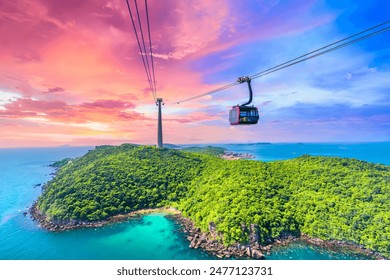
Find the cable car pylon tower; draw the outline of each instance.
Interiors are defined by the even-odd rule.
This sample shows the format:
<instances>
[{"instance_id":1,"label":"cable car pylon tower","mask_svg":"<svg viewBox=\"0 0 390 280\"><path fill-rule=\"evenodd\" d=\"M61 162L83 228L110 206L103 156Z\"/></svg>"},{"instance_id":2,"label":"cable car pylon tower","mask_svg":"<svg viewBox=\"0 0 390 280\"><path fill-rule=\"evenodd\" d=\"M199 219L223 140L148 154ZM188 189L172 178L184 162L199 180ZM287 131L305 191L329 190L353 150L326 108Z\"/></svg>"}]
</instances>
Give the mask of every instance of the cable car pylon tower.
<instances>
[{"instance_id":1,"label":"cable car pylon tower","mask_svg":"<svg viewBox=\"0 0 390 280\"><path fill-rule=\"evenodd\" d=\"M162 98L157 98L156 89L156 84L154 64L153 55L151 35L150 28L149 14L148 9L147 0L145 0L145 8L147 28L147 33L149 41L149 52L147 49L145 41L145 38L142 26L143 25L141 20L142 16L140 16L137 0L134 0L134 5L130 5L129 0L125 0L126 2L130 18L139 49L147 79L151 90L154 101L158 107L158 118L157 141L157 148L163 148L162 116L161 105L164 105ZM133 15L133 11L135 11L134 16Z\"/></svg>"},{"instance_id":2,"label":"cable car pylon tower","mask_svg":"<svg viewBox=\"0 0 390 280\"><path fill-rule=\"evenodd\" d=\"M158 121L157 138L157 148L163 148L163 139L162 122L162 114L161 105L164 105L163 100L162 98L157 98L156 102L156 106L158 106Z\"/></svg>"}]
</instances>

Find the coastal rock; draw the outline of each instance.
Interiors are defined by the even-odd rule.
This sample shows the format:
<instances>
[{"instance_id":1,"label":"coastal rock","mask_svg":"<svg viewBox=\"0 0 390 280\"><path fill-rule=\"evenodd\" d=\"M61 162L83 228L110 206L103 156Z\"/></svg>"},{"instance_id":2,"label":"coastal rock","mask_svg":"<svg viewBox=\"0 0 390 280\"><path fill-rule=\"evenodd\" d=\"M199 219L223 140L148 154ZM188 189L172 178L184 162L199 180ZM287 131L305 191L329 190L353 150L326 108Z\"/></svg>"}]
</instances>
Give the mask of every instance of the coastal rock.
<instances>
[{"instance_id":1,"label":"coastal rock","mask_svg":"<svg viewBox=\"0 0 390 280\"><path fill-rule=\"evenodd\" d=\"M198 249L202 244L207 242L207 237L205 233L201 233L201 234L196 233L192 238L191 242L189 246L189 248L191 248Z\"/></svg>"},{"instance_id":2,"label":"coastal rock","mask_svg":"<svg viewBox=\"0 0 390 280\"><path fill-rule=\"evenodd\" d=\"M246 252L247 256L252 257L252 250L250 246L248 246L246 250Z\"/></svg>"},{"instance_id":3,"label":"coastal rock","mask_svg":"<svg viewBox=\"0 0 390 280\"><path fill-rule=\"evenodd\" d=\"M195 248L195 245L196 247L198 237L199 237L197 233L196 235L192 237L191 244L190 242L189 248Z\"/></svg>"},{"instance_id":4,"label":"coastal rock","mask_svg":"<svg viewBox=\"0 0 390 280\"><path fill-rule=\"evenodd\" d=\"M264 251L270 251L272 247L272 244L270 244L266 246L261 246L261 249Z\"/></svg>"},{"instance_id":5,"label":"coastal rock","mask_svg":"<svg viewBox=\"0 0 390 280\"><path fill-rule=\"evenodd\" d=\"M251 257L254 259L265 259L265 257L263 253L259 250L255 249L252 249L252 253Z\"/></svg>"}]
</instances>

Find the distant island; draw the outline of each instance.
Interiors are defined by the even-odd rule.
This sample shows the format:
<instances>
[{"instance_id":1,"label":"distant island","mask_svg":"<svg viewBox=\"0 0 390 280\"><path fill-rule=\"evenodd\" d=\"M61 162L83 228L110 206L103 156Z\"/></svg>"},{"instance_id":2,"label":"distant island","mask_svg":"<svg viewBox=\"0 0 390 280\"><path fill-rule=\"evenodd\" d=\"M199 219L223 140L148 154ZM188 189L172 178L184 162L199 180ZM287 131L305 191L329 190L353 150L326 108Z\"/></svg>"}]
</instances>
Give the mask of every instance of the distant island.
<instances>
[{"instance_id":1,"label":"distant island","mask_svg":"<svg viewBox=\"0 0 390 280\"><path fill-rule=\"evenodd\" d=\"M203 149L158 149L154 147L128 144L117 146L100 146L77 159L65 159L53 164L57 169L56 176L43 187L43 192L31 209L31 214L46 229L56 231L82 227L100 226L150 211L168 211L183 225L183 229L188 235L190 247L204 249L221 258L240 257L263 258L272 247L299 239L327 247L347 247L375 258L390 258L390 166L369 163L354 159L306 155L290 160L267 162L240 160L228 160L221 158L227 151L223 148L207 147Z\"/></svg>"},{"instance_id":2,"label":"distant island","mask_svg":"<svg viewBox=\"0 0 390 280\"><path fill-rule=\"evenodd\" d=\"M230 160L245 159L251 159L255 158L255 156L248 153L241 153L229 151L225 148L221 147L207 146L198 146L184 147L176 145L169 144L168 148L173 148L182 150L182 151L198 153L211 155L218 156L218 157Z\"/></svg>"}]
</instances>

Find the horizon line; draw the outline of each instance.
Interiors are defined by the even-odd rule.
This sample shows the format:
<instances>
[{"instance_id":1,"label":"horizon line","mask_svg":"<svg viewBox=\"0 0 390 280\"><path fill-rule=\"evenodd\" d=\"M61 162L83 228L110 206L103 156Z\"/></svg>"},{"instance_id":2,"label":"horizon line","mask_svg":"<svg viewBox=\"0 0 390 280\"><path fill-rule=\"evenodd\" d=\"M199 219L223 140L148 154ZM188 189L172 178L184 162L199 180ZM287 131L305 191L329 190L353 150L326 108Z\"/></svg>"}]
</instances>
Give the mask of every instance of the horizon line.
<instances>
[{"instance_id":1,"label":"horizon line","mask_svg":"<svg viewBox=\"0 0 390 280\"><path fill-rule=\"evenodd\" d=\"M307 141L309 142L301 141L282 142L274 141L247 142L222 143L215 143L211 142L207 143L164 143L164 145L189 146L187 145L197 146L202 145L200 146L209 145L244 145L267 144L362 144L385 143L390 143L390 140L381 140L379 141ZM125 144L130 144L144 146L157 146L157 144L145 144L137 143L126 142L118 144L111 144L89 145L74 145L70 144L49 146L26 146L0 147L0 149L16 149L39 148L68 148L66 147L73 148L95 148L101 146L119 146Z\"/></svg>"}]
</instances>

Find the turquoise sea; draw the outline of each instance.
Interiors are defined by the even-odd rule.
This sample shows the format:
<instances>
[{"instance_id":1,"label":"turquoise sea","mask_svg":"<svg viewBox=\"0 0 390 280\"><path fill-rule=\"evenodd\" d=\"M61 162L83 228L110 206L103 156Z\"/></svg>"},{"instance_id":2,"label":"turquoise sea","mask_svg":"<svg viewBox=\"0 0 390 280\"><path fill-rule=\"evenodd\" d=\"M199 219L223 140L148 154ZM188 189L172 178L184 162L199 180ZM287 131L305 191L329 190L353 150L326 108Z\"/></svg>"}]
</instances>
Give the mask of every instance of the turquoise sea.
<instances>
[{"instance_id":1,"label":"turquoise sea","mask_svg":"<svg viewBox=\"0 0 390 280\"><path fill-rule=\"evenodd\" d=\"M36 185L49 181L54 170L49 165L53 162L68 157L77 157L86 153L92 147L58 147L54 148L30 148L0 149L0 260L11 260L15 259L30 260L39 259L43 260L80 259L142 259L168 260L181 259L191 260L196 259L214 259L202 251L188 248L189 243L184 235L178 229L177 225L163 214L151 214L124 222L113 224L97 229L82 229L58 233L48 232L40 228L30 217L23 214L39 195L42 187ZM305 154L351 157L367 161L390 165L390 143L334 144L259 144L232 144L223 145L231 151L249 153L256 156L255 160L269 161L292 158ZM275 250L267 259L363 259L364 257L344 252L330 252L320 248L301 243L296 243L286 247Z\"/></svg>"},{"instance_id":2,"label":"turquoise sea","mask_svg":"<svg viewBox=\"0 0 390 280\"><path fill-rule=\"evenodd\" d=\"M296 143L292 144L278 143L274 144L266 143L242 144L236 144L214 145L215 146L222 146L233 152L248 153L256 156L255 160L266 161L284 160L298 157L306 154L315 155L341 157L354 158L370 162L390 165L390 142L385 142L383 143L304 143Z\"/></svg>"}]
</instances>

